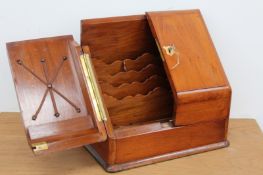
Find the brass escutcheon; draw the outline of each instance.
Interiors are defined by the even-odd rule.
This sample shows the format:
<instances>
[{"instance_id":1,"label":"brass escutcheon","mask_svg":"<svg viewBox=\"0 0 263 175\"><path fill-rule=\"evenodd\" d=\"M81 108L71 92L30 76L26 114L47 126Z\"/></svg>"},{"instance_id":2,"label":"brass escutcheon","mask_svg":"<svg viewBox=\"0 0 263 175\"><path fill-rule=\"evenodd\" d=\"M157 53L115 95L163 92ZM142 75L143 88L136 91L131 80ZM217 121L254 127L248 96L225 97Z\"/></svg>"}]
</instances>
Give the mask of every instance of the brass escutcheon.
<instances>
[{"instance_id":1,"label":"brass escutcheon","mask_svg":"<svg viewBox=\"0 0 263 175\"><path fill-rule=\"evenodd\" d=\"M170 44L172 45L164 46L163 47L165 50L167 55L172 56L175 54L175 48L174 44Z\"/></svg>"}]
</instances>

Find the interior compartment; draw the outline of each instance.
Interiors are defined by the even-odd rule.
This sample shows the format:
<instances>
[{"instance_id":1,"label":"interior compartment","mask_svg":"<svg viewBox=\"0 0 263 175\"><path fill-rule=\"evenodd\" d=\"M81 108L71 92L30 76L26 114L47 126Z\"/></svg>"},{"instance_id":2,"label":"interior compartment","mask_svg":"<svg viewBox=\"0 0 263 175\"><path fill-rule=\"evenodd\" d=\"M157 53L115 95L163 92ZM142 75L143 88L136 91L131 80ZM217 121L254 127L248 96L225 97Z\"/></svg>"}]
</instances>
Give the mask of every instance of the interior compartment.
<instances>
[{"instance_id":1,"label":"interior compartment","mask_svg":"<svg viewBox=\"0 0 263 175\"><path fill-rule=\"evenodd\" d=\"M135 124L140 124L154 121L171 120L172 118L174 102L172 91L166 76L158 50L148 24L146 17L143 14L138 16L122 17L98 19L86 20L82 21L81 45L89 47L92 60L97 76L98 81L100 85L104 101L106 105L112 124L116 127L125 126Z\"/></svg>"}]
</instances>

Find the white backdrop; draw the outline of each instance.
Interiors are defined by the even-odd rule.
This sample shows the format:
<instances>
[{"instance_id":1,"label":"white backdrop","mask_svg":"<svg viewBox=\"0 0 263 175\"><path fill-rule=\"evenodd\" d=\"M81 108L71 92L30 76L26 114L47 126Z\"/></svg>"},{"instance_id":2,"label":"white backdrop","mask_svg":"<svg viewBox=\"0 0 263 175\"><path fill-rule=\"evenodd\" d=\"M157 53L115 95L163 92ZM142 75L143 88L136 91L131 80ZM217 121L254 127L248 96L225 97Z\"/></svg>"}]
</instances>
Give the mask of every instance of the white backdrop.
<instances>
[{"instance_id":1,"label":"white backdrop","mask_svg":"<svg viewBox=\"0 0 263 175\"><path fill-rule=\"evenodd\" d=\"M129 0L131 1L119 0L104 1L98 0L56 0L45 0L41 1L33 0L0 0L0 112L9 111L19 111L18 105L12 80L5 46L6 42L59 35L69 34L73 34L75 39L79 41L81 19L127 15L142 14L146 11L186 9L199 8L203 15L228 77L233 89L231 117L256 118L263 129L263 106L262 102L263 98L263 43L263 0L190 0L186 1L176 0Z\"/></svg>"}]
</instances>

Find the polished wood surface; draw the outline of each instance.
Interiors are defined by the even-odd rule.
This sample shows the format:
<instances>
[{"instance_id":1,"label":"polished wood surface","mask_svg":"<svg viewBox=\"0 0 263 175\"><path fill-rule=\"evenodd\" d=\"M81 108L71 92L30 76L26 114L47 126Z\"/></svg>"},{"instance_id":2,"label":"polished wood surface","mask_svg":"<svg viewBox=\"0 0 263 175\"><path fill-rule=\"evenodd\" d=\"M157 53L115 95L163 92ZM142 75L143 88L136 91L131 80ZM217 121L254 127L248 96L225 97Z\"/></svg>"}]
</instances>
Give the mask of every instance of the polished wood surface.
<instances>
[{"instance_id":1,"label":"polished wood surface","mask_svg":"<svg viewBox=\"0 0 263 175\"><path fill-rule=\"evenodd\" d=\"M188 11L156 12L148 13L144 16L130 16L83 20L81 24L81 43L83 48L87 48L87 53L91 55L102 96L108 111L108 120L105 124L111 123L113 127L110 137L104 142L92 144L88 149L107 171L113 172L147 164L220 148L228 146L227 131L231 94L231 89L225 76L223 70L201 16L200 12L195 10ZM170 44L175 45L175 57L179 52L176 44L179 43L179 49L183 48L186 54L189 48L189 55L184 55L179 59L184 59L179 63L180 71L174 74L174 70L170 70L166 63L167 55L162 49L165 45L161 45L163 40ZM173 62L176 58L167 61L167 63ZM194 26L192 31L190 26ZM158 43L160 48L158 53ZM166 83L168 79L170 84Z\"/></svg>"},{"instance_id":2,"label":"polished wood surface","mask_svg":"<svg viewBox=\"0 0 263 175\"><path fill-rule=\"evenodd\" d=\"M98 76L98 80L103 82L107 82L113 85L114 86L119 86L125 83L140 82L144 81L154 75L162 76L164 75L164 71L159 67L153 64L150 64L138 71L134 70L132 70L125 72L119 72L112 76L108 74L102 74L98 73L97 78Z\"/></svg>"},{"instance_id":3,"label":"polished wood surface","mask_svg":"<svg viewBox=\"0 0 263 175\"><path fill-rule=\"evenodd\" d=\"M76 43L71 36L58 37L12 43L8 45L9 54L14 74L14 79L23 115L26 122L30 119L28 114L25 115L24 111L32 113L34 102L30 107L30 100L36 100L34 94L38 94L43 89L29 77L24 77L25 72L20 69L22 64L29 65L27 71L41 76L38 80L48 87L45 94L50 93L51 106L44 105L49 113L54 108L55 117L60 118L57 114L57 106L54 102L55 96L50 92L57 87L64 88L66 95L81 101L75 105L66 100L79 113L83 114L77 118L71 112L63 114L69 116L58 120L46 121L43 114L39 116L45 121L26 123L26 129L30 144L47 140L49 147L48 152L63 150L87 144L92 144L88 148L91 153L107 171L114 172L153 163L221 148L228 146L227 135L231 93L231 89L225 75L199 11L189 10L190 11L151 12L144 15L82 20L81 25L81 47ZM89 55L90 63L95 75L95 83L99 85L99 91L107 120L99 122L93 114L94 110L91 97L89 93L84 71L80 65L80 57L83 53ZM63 60L70 59L65 69L61 68L61 74L50 72L58 77L59 84L49 84L49 79L46 75L62 54ZM45 57L49 64L42 70L44 60L34 60L39 57ZM174 61L177 59L181 60L175 68ZM43 77L47 79L48 84L42 81ZM177 55L176 59L170 57ZM65 106L65 112L69 107ZM80 109L75 106L80 105Z\"/></svg>"},{"instance_id":4,"label":"polished wood surface","mask_svg":"<svg viewBox=\"0 0 263 175\"><path fill-rule=\"evenodd\" d=\"M169 118L172 114L171 115L172 107L172 99L171 94L166 89L157 87L148 93L144 95L139 94L135 96L128 96L120 100L113 97L105 94L103 95L104 99L109 111L109 115L113 124L117 126L125 126L135 124L139 124L140 122L144 122L158 120L164 118Z\"/></svg>"},{"instance_id":5,"label":"polished wood surface","mask_svg":"<svg viewBox=\"0 0 263 175\"><path fill-rule=\"evenodd\" d=\"M145 53L135 59L131 59L117 60L111 63L107 63L103 61L100 59L93 59L94 66L99 68L101 68L97 70L98 72L98 74L108 74L113 76L114 75L120 72L126 72L124 71L134 70L138 71L142 69L150 64L157 65L159 65L161 60L153 55L148 53Z\"/></svg>"},{"instance_id":6,"label":"polished wood surface","mask_svg":"<svg viewBox=\"0 0 263 175\"><path fill-rule=\"evenodd\" d=\"M142 166L148 165L161 162L183 157L195 154L197 154L205 152L223 148L229 145L229 142L225 141L217 143L216 143L189 149L185 150L172 152L160 155L160 156L147 157L137 161L125 162L125 163L109 165L109 166L99 157L98 156L96 151L90 146L88 145L84 147L97 159L97 161L104 167L107 172L118 172L123 170L127 170L132 168L136 168Z\"/></svg>"},{"instance_id":7,"label":"polished wood surface","mask_svg":"<svg viewBox=\"0 0 263 175\"><path fill-rule=\"evenodd\" d=\"M230 119L229 140L232 144L227 148L178 159L176 159L138 168L133 169L115 174L123 174L127 175L138 174L173 174L175 173L179 175L189 174L216 175L234 175L232 174L245 175L250 174L257 175L261 175L263 171L262 163L263 145L263 135L255 121L250 119ZM35 157L28 148L26 137L23 132L23 128L21 124L21 120L18 113L0 113L0 174L19 175L38 175L43 174L48 175L59 174L78 175L95 174L100 175L107 174L88 152L83 147L48 155Z\"/></svg>"},{"instance_id":8,"label":"polished wood surface","mask_svg":"<svg viewBox=\"0 0 263 175\"><path fill-rule=\"evenodd\" d=\"M198 10L181 10L183 11L150 12L146 13L149 24L154 37L159 47L164 62L164 66L173 91L174 97L176 102L174 108L175 117L174 121L175 125L186 125L204 121L215 120L219 118L227 118L229 114L231 95L231 89L216 51L200 11ZM189 96L192 96L192 101L189 100ZM174 50L168 50L169 47ZM218 92L217 88L221 88ZM212 91L216 91L216 94Z\"/></svg>"},{"instance_id":9,"label":"polished wood surface","mask_svg":"<svg viewBox=\"0 0 263 175\"><path fill-rule=\"evenodd\" d=\"M171 118L173 109L173 100L169 83L168 83L157 47L151 34L147 20L144 15L138 16L130 16L82 20L81 27L81 40L82 47L89 47L89 51L98 79L103 97L109 114L109 118L114 126L129 125L158 120L166 118Z\"/></svg>"},{"instance_id":10,"label":"polished wood surface","mask_svg":"<svg viewBox=\"0 0 263 175\"><path fill-rule=\"evenodd\" d=\"M77 47L74 43L73 36L62 36L23 41L7 43L7 48L15 86L25 129L29 144L43 142L47 142L49 149L44 151L34 152L37 154L52 152L81 146L87 144L105 140L106 136L104 125L98 122L91 107L90 98L84 82L83 74L80 70L79 52L77 54Z\"/></svg>"},{"instance_id":11,"label":"polished wood surface","mask_svg":"<svg viewBox=\"0 0 263 175\"><path fill-rule=\"evenodd\" d=\"M167 123L160 123L161 127L151 133L147 132L141 132L136 135L132 136L127 136L125 137L123 133L117 141L117 147L122 149L117 150L116 157L116 163L122 163L126 162L139 160L155 156L161 156L167 153L197 148L197 147L226 141L226 132L221 128L225 128L225 121L223 120L221 121L205 122L193 125L186 126L175 128ZM128 145L133 145L132 147Z\"/></svg>"},{"instance_id":12,"label":"polished wood surface","mask_svg":"<svg viewBox=\"0 0 263 175\"><path fill-rule=\"evenodd\" d=\"M146 52L153 52L158 53L158 51L155 47L155 44L145 15L134 15L136 16L115 17L111 18L89 19L81 21L81 45L83 46L88 45L90 48L92 58L99 58L108 63L113 62L114 60L138 57L139 56Z\"/></svg>"},{"instance_id":13,"label":"polished wood surface","mask_svg":"<svg viewBox=\"0 0 263 175\"><path fill-rule=\"evenodd\" d=\"M218 88L213 88L195 91L178 93L177 104L176 117L175 121L177 125L184 125L188 124L208 121L228 118L230 109L231 89L228 87L216 87Z\"/></svg>"},{"instance_id":14,"label":"polished wood surface","mask_svg":"<svg viewBox=\"0 0 263 175\"><path fill-rule=\"evenodd\" d=\"M165 64L167 67L167 73L170 73L170 76L177 92L188 91L224 86L227 86L227 80L217 54L199 10L186 10L182 11L153 12L147 12L148 20L155 38L159 44L163 56L165 60ZM167 54L164 47L170 45L174 45L176 54L171 56ZM178 66L174 67L177 63L177 57L179 57L179 62Z\"/></svg>"},{"instance_id":15,"label":"polished wood surface","mask_svg":"<svg viewBox=\"0 0 263 175\"><path fill-rule=\"evenodd\" d=\"M139 125L118 127L114 131L114 137L108 139L107 141L93 144L91 146L87 147L90 152L107 171L112 172L120 171L140 166L171 159L203 152L221 148L228 146L228 142L226 139L226 131L227 123L225 120L219 121L203 122L187 126L174 127L171 121L164 121L166 120L160 122L146 123ZM109 146L114 143L114 147Z\"/></svg>"},{"instance_id":16,"label":"polished wood surface","mask_svg":"<svg viewBox=\"0 0 263 175\"><path fill-rule=\"evenodd\" d=\"M85 116L89 113L86 110L84 101L77 78L74 74L74 69L71 64L73 58L72 57L69 51L68 42L73 41L72 36L64 36L60 37L41 39L8 43L7 47L15 85L22 112L23 111L22 115L24 119L24 123L26 128L30 126L60 121ZM36 120L31 120L40 103L46 88L46 86L37 78L30 73L17 62L19 60L23 61L23 65L27 66L32 72L39 76L42 80L46 79L43 69L43 65L40 59L45 59L48 73L48 78L51 79L58 73L57 78L53 82L52 86L58 90L81 110L80 114L65 100L56 93L54 91L54 96L58 112L61 114L58 118L54 116L55 112L51 100L51 95L48 95L38 115ZM56 72L59 68L64 56L68 58L63 64L59 72ZM91 128L93 125L91 118L87 118L90 120L89 124Z\"/></svg>"},{"instance_id":17,"label":"polished wood surface","mask_svg":"<svg viewBox=\"0 0 263 175\"><path fill-rule=\"evenodd\" d=\"M169 86L167 81L161 77L157 75L154 75L149 78L145 80L142 82L135 81L131 83L125 83L121 85L116 87L106 82L102 82L100 85L102 90L104 94L115 97L117 99L122 99L125 97L129 96L133 96L141 94L141 95L145 95L152 91L153 90L158 87L161 87L169 89Z\"/></svg>"}]
</instances>

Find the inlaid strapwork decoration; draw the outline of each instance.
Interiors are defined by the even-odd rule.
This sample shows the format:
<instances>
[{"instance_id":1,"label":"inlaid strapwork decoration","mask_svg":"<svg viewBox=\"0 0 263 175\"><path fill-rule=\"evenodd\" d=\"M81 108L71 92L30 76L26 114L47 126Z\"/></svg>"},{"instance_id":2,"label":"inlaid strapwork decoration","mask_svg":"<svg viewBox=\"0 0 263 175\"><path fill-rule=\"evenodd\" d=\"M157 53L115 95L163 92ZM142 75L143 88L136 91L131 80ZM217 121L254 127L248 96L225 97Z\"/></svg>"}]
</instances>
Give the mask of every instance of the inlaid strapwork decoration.
<instances>
[{"instance_id":1,"label":"inlaid strapwork decoration","mask_svg":"<svg viewBox=\"0 0 263 175\"><path fill-rule=\"evenodd\" d=\"M76 112L79 113L81 112L80 108L78 107L64 95L58 90L53 86L53 84L57 78L58 75L64 64L64 62L68 59L65 55L62 59L60 64L56 70L56 71L53 77L51 78L49 78L49 77L46 61L43 57L40 61L40 62L42 66L45 78L45 80L44 80L39 76L33 72L30 68L25 65L21 59L17 60L17 64L18 64L21 66L34 77L40 81L40 82L46 86L46 89L42 98L40 104L37 109L35 113L32 117L32 120L36 120L39 113L45 101L48 94L49 93L50 95L54 111L54 116L59 118L60 114L58 110L54 94L55 93L65 100L67 102L74 108L75 108Z\"/></svg>"}]
</instances>

